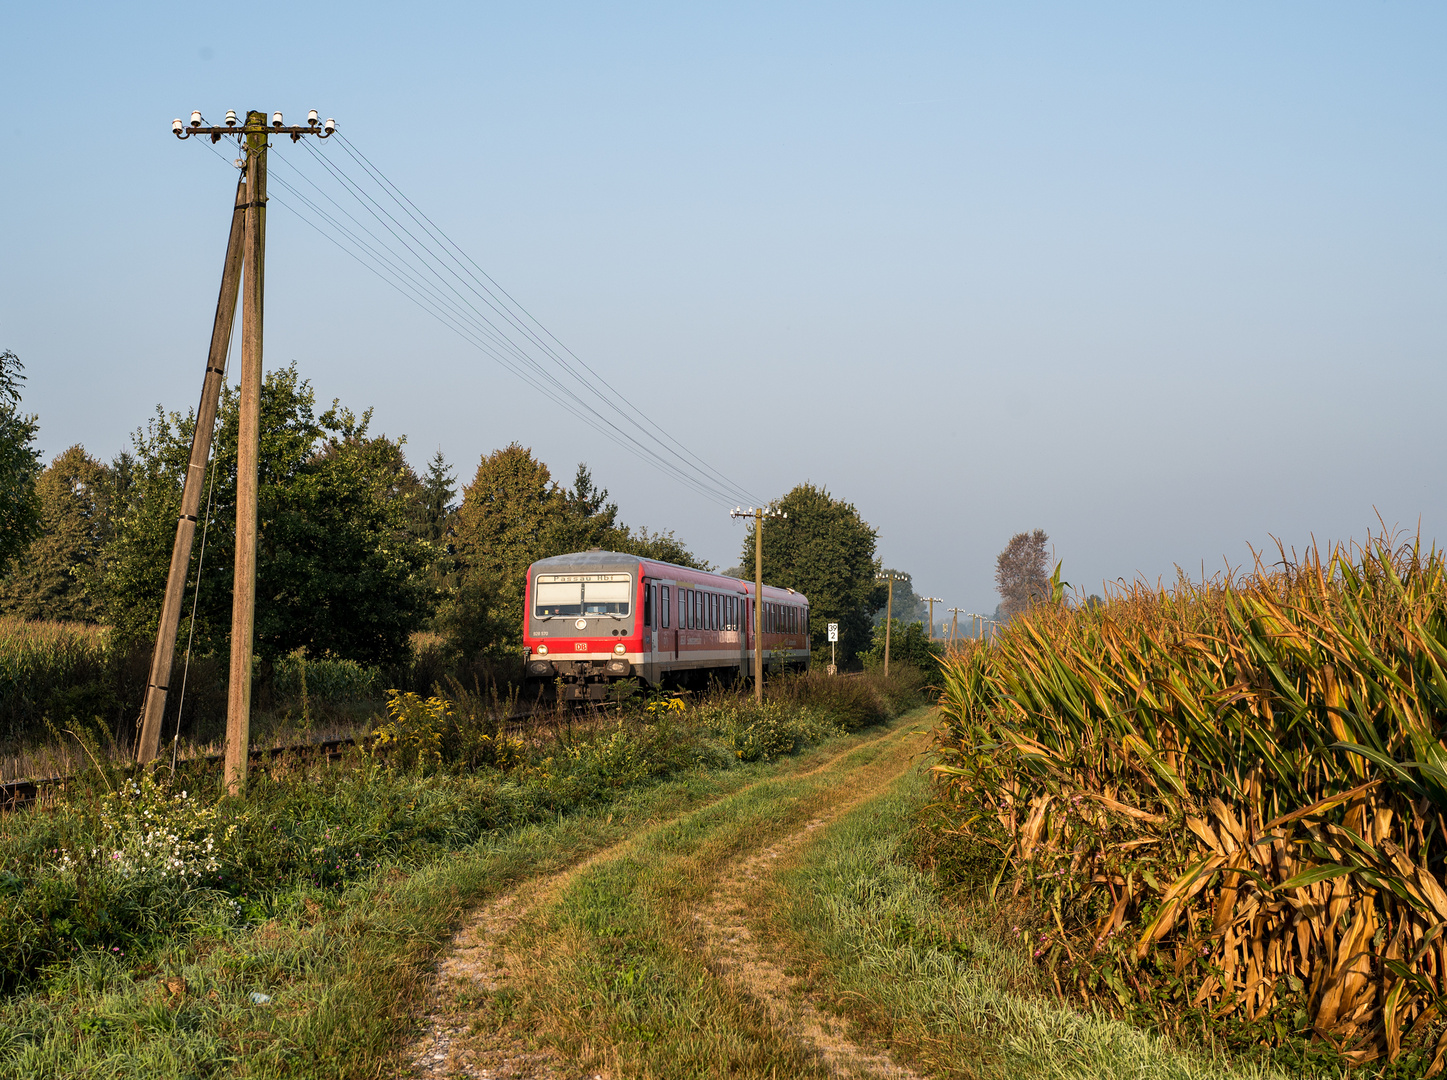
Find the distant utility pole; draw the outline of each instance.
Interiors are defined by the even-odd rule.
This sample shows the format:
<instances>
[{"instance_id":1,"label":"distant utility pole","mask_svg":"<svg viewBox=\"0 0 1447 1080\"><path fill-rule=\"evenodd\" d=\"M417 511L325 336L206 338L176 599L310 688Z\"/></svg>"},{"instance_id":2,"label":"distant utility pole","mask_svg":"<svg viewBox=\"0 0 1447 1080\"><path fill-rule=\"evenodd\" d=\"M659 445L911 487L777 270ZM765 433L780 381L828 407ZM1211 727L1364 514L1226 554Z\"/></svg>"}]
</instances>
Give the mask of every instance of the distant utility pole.
<instances>
[{"instance_id":1,"label":"distant utility pole","mask_svg":"<svg viewBox=\"0 0 1447 1080\"><path fill-rule=\"evenodd\" d=\"M238 795L245 783L248 762L251 665L254 634L260 398L262 382L262 354L267 153L270 135L289 135L294 143L309 134L325 139L335 132L335 120L321 122L313 109L305 126L285 126L281 112L273 113L269 128L265 112L251 111L239 125L235 111L228 111L223 126L207 126L199 111L192 111L189 127L177 118L171 128L180 140L205 134L215 144L223 137L235 137L244 151L218 305L189 466L183 487L182 504L137 747L137 760L144 763L156 758L183 595L227 355L239 289L242 303L242 364L240 382L236 542L225 770L227 792Z\"/></svg>"},{"instance_id":2,"label":"distant utility pole","mask_svg":"<svg viewBox=\"0 0 1447 1080\"><path fill-rule=\"evenodd\" d=\"M947 609L952 615L952 619L950 635L950 643L952 647L957 644L958 622L958 615L964 609L956 608Z\"/></svg>"},{"instance_id":3,"label":"distant utility pole","mask_svg":"<svg viewBox=\"0 0 1447 1080\"><path fill-rule=\"evenodd\" d=\"M977 613L967 613L967 617L976 620L977 629L976 638L983 644L986 625L993 621L987 617Z\"/></svg>"},{"instance_id":4,"label":"distant utility pole","mask_svg":"<svg viewBox=\"0 0 1447 1080\"><path fill-rule=\"evenodd\" d=\"M763 695L762 614L762 530L765 517L787 519L787 513L769 513L763 507L744 509L737 507L729 513L732 518L754 517L755 523L755 553L754 636L754 656L755 700L762 705Z\"/></svg>"},{"instance_id":5,"label":"distant utility pole","mask_svg":"<svg viewBox=\"0 0 1447 1080\"><path fill-rule=\"evenodd\" d=\"M892 571L887 571L876 576L878 580L886 580L888 584L886 616L886 637L884 657L884 676L888 678L890 660L892 619L892 593L895 580L910 581L910 576L906 574L898 574Z\"/></svg>"},{"instance_id":6,"label":"distant utility pole","mask_svg":"<svg viewBox=\"0 0 1447 1080\"><path fill-rule=\"evenodd\" d=\"M939 598L926 597L921 599L929 605L929 631L928 638L932 643L934 639L933 630L934 626L933 617L933 605L936 603L943 603L943 600Z\"/></svg>"}]
</instances>

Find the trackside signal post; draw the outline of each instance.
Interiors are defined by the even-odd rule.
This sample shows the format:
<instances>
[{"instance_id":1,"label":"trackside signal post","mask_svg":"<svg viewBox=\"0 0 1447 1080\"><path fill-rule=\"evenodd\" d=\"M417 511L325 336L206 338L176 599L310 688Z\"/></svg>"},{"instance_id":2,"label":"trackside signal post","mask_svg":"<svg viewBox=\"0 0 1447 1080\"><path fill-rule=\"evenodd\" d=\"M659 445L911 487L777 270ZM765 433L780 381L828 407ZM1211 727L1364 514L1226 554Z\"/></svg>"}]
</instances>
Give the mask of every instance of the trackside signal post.
<instances>
[{"instance_id":1,"label":"trackside signal post","mask_svg":"<svg viewBox=\"0 0 1447 1080\"><path fill-rule=\"evenodd\" d=\"M306 126L285 126L281 112L273 113L269 127L265 112L249 111L243 124L228 110L223 127L206 125L199 111L192 112L189 127L177 118L171 128L179 139L205 135L215 144L223 137L235 138L244 150L218 304L170 568L137 746L137 760L145 764L157 756L182 602L227 355L238 290L241 294L242 320L236 538L225 770L227 792L239 795L247 774L252 653L254 634L260 398L262 382L262 354L267 151L271 135L287 134L294 142L309 134L325 139L335 131L334 119L321 123L314 109Z\"/></svg>"},{"instance_id":2,"label":"trackside signal post","mask_svg":"<svg viewBox=\"0 0 1447 1080\"><path fill-rule=\"evenodd\" d=\"M754 517L755 523L755 540L756 556L755 563L754 626L754 660L755 700L761 705L763 700L762 599L762 527L766 517L786 519L787 513L768 513L763 507L744 509L737 507L729 513L732 518Z\"/></svg>"}]
</instances>

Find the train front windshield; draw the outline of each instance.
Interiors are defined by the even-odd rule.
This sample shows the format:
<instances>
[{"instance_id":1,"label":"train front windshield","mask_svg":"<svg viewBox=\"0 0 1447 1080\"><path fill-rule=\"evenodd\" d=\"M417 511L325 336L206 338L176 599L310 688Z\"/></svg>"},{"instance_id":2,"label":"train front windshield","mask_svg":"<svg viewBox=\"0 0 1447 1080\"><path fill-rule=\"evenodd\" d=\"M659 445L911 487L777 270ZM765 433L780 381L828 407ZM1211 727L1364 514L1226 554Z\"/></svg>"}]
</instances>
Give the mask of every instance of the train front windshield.
<instances>
[{"instance_id":1,"label":"train front windshield","mask_svg":"<svg viewBox=\"0 0 1447 1080\"><path fill-rule=\"evenodd\" d=\"M632 590L632 577L625 574L608 575L540 575L535 584L534 610L535 618L572 617L590 616L627 618L630 613Z\"/></svg>"}]
</instances>

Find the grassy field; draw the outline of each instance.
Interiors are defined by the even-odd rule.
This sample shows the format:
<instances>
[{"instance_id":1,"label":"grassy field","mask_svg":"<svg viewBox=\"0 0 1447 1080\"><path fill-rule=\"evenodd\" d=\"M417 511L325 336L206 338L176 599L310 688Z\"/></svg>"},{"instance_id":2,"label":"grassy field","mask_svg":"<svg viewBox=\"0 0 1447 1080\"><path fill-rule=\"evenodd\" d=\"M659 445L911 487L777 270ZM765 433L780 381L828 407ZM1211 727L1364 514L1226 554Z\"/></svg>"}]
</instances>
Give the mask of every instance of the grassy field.
<instances>
[{"instance_id":1,"label":"grassy field","mask_svg":"<svg viewBox=\"0 0 1447 1080\"><path fill-rule=\"evenodd\" d=\"M1383 1075L1435 1075L1447 1054L1442 1008L1447 982L1447 891L1443 889L1447 802L1447 568L1441 554L1379 541L1357 551L1336 550L1239 580L1130 591L1097 608L1040 607L1011 623L988 648L966 650L945 666L936 766L941 796L937 852L961 883L974 883L1002 903L1017 903L1020 924L1038 943L1038 969L1059 994L1186 1037L1214 1038L1241 1048L1276 1047L1279 1059L1364 1064Z\"/></svg>"},{"instance_id":2,"label":"grassy field","mask_svg":"<svg viewBox=\"0 0 1447 1080\"><path fill-rule=\"evenodd\" d=\"M1039 980L1029 945L991 921L944 902L931 875L915 867L910 837L932 789L921 763L930 718L922 711L866 736L820 747L697 809L657 824L567 873L527 883L473 912L442 972L428 1038L412 1045L400 1068L420 1067L420 1075L575 1075L673 1080L706 1077L1040 1077L1231 1080L1287 1075L1224 1053L1189 1049L1109 1015L1060 1003Z\"/></svg>"},{"instance_id":3,"label":"grassy field","mask_svg":"<svg viewBox=\"0 0 1447 1080\"><path fill-rule=\"evenodd\" d=\"M426 987L418 973L433 961L462 913L515 881L565 865L641 826L741 788L809 746L882 719L917 699L919 681L902 672L893 679L779 681L777 698L761 707L723 694L682 711L659 702L601 725L527 741L469 728L453 703L405 702L392 712L393 754L331 765L292 761L255 776L244 801L216 798L216 777L186 770L154 782L114 772L93 774L91 788L48 810L0 817L0 1072L21 1077L250 1075L364 1076L395 1059Z\"/></svg>"},{"instance_id":4,"label":"grassy field","mask_svg":"<svg viewBox=\"0 0 1447 1080\"><path fill-rule=\"evenodd\" d=\"M1181 1078L1246 1078L1296 1074L1241 1061L1221 1048L1185 1048L1101 1011L1059 1003L1033 960L1038 941L1026 937L989 904L959 906L943 900L933 875L918 868L912 844L920 810L934 793L924 769L910 770L877 799L853 811L822 834L798 864L784 873L758 918L779 927L783 947L795 953L800 982L852 1022L862 1041L890 1049L894 1056L930 1076L957 1077Z\"/></svg>"}]
</instances>

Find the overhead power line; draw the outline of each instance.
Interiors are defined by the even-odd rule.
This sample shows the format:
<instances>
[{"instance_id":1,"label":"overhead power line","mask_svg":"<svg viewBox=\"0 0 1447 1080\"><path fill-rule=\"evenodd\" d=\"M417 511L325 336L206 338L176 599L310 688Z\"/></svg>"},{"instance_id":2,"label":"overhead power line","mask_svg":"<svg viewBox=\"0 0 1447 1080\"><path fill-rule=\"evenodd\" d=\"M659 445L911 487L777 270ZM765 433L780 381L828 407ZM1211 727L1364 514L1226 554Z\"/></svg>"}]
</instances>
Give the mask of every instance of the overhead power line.
<instances>
[{"instance_id":1,"label":"overhead power line","mask_svg":"<svg viewBox=\"0 0 1447 1080\"><path fill-rule=\"evenodd\" d=\"M285 178L273 172L272 184L287 193L282 199L274 189L269 199L294 214L367 269L493 361L506 368L569 414L623 449L711 501L729 505L737 501L763 502L674 437L562 342L488 274L363 153L338 133L336 139L359 171L359 175L302 143L323 172L318 177L277 153L271 163L290 170Z\"/></svg>"}]
</instances>

